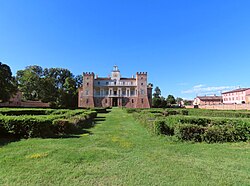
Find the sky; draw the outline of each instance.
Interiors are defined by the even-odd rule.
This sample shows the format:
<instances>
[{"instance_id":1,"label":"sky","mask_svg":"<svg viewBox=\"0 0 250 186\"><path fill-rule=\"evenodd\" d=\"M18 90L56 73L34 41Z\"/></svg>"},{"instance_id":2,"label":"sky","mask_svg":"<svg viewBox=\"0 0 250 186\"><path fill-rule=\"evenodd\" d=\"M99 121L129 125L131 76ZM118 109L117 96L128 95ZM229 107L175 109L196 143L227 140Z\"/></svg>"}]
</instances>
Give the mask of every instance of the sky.
<instances>
[{"instance_id":1,"label":"sky","mask_svg":"<svg viewBox=\"0 0 250 186\"><path fill-rule=\"evenodd\" d=\"M118 66L123 77L130 77L138 72L148 72L148 82L153 83L154 87L159 86L164 97L170 94L187 99L192 99L197 96L214 94L240 87L250 87L248 77L250 66L250 0L138 0L0 0L0 61L10 66L13 74L29 65L38 65L44 68L56 67L67 68L76 76L85 72L93 72L99 76L108 76L114 64Z\"/></svg>"}]
</instances>

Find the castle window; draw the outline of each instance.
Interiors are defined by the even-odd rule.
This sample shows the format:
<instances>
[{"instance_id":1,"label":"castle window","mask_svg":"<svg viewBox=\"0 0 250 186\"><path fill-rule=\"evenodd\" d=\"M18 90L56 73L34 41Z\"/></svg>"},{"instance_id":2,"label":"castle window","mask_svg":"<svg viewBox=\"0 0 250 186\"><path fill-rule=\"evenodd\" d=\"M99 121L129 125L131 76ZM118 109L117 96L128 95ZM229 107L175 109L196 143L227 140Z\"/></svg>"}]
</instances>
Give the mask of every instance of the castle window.
<instances>
[{"instance_id":1,"label":"castle window","mask_svg":"<svg viewBox=\"0 0 250 186\"><path fill-rule=\"evenodd\" d=\"M108 85L108 82L106 82L106 85Z\"/></svg>"},{"instance_id":2,"label":"castle window","mask_svg":"<svg viewBox=\"0 0 250 186\"><path fill-rule=\"evenodd\" d=\"M144 102L144 100L142 98L141 101L142 105Z\"/></svg>"},{"instance_id":3,"label":"castle window","mask_svg":"<svg viewBox=\"0 0 250 186\"><path fill-rule=\"evenodd\" d=\"M87 86L89 86L89 83L87 83Z\"/></svg>"},{"instance_id":4,"label":"castle window","mask_svg":"<svg viewBox=\"0 0 250 186\"><path fill-rule=\"evenodd\" d=\"M144 77L141 77L141 81L143 78Z\"/></svg>"},{"instance_id":5,"label":"castle window","mask_svg":"<svg viewBox=\"0 0 250 186\"><path fill-rule=\"evenodd\" d=\"M134 100L132 98L131 102L134 103Z\"/></svg>"},{"instance_id":6,"label":"castle window","mask_svg":"<svg viewBox=\"0 0 250 186\"><path fill-rule=\"evenodd\" d=\"M89 91L87 89L85 92L85 95L88 95L89 93Z\"/></svg>"},{"instance_id":7,"label":"castle window","mask_svg":"<svg viewBox=\"0 0 250 186\"><path fill-rule=\"evenodd\" d=\"M133 82L131 82L131 85L133 85Z\"/></svg>"},{"instance_id":8,"label":"castle window","mask_svg":"<svg viewBox=\"0 0 250 186\"><path fill-rule=\"evenodd\" d=\"M143 83L140 84L143 85Z\"/></svg>"},{"instance_id":9,"label":"castle window","mask_svg":"<svg viewBox=\"0 0 250 186\"><path fill-rule=\"evenodd\" d=\"M100 82L98 82L98 85L100 85Z\"/></svg>"},{"instance_id":10,"label":"castle window","mask_svg":"<svg viewBox=\"0 0 250 186\"><path fill-rule=\"evenodd\" d=\"M107 103L107 99L105 99L105 103Z\"/></svg>"},{"instance_id":11,"label":"castle window","mask_svg":"<svg viewBox=\"0 0 250 186\"><path fill-rule=\"evenodd\" d=\"M90 103L89 102L88 98L87 100L86 98L86 104Z\"/></svg>"},{"instance_id":12,"label":"castle window","mask_svg":"<svg viewBox=\"0 0 250 186\"><path fill-rule=\"evenodd\" d=\"M141 90L141 95L144 95L144 90Z\"/></svg>"}]
</instances>

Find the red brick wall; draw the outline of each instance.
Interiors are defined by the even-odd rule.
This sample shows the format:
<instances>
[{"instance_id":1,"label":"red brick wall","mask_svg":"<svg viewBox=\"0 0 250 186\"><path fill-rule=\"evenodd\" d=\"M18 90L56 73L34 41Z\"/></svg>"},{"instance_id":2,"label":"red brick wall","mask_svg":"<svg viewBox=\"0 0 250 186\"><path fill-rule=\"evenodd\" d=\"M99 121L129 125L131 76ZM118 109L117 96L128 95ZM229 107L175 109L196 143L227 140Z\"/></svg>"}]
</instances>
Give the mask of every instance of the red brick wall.
<instances>
[{"instance_id":1,"label":"red brick wall","mask_svg":"<svg viewBox=\"0 0 250 186\"><path fill-rule=\"evenodd\" d=\"M147 85L147 73L142 72L138 73L137 71L136 78L137 82L137 86L138 96L136 102L136 108L150 108L150 104L148 99L148 95L147 90L148 92Z\"/></svg>"},{"instance_id":2,"label":"red brick wall","mask_svg":"<svg viewBox=\"0 0 250 186\"><path fill-rule=\"evenodd\" d=\"M83 73L83 84L82 88L79 89L79 97L78 95L79 101L79 107L87 107L85 108L91 107L95 107L94 102L94 97L93 99L94 91L94 73Z\"/></svg>"}]
</instances>

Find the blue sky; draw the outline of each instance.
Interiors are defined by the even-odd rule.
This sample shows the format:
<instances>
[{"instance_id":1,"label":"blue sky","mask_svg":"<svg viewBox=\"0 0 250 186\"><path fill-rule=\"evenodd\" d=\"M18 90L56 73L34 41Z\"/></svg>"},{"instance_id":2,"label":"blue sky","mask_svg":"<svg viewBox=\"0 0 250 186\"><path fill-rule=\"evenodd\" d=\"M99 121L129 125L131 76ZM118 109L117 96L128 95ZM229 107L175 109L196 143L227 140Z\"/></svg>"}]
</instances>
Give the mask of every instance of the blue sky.
<instances>
[{"instance_id":1,"label":"blue sky","mask_svg":"<svg viewBox=\"0 0 250 186\"><path fill-rule=\"evenodd\" d=\"M126 0L20 0L0 0L0 61L9 65L14 73L18 70L23 69L27 66L36 64L45 67L60 67L67 68L76 75L86 71L93 71L100 76L108 76L114 64L118 65L123 76L130 76L139 71L147 71L149 75L149 81L161 88L163 97L169 94L185 98L193 98L197 95L213 94L232 89L239 86L244 87L250 87L247 76L250 69L250 0Z\"/></svg>"}]
</instances>

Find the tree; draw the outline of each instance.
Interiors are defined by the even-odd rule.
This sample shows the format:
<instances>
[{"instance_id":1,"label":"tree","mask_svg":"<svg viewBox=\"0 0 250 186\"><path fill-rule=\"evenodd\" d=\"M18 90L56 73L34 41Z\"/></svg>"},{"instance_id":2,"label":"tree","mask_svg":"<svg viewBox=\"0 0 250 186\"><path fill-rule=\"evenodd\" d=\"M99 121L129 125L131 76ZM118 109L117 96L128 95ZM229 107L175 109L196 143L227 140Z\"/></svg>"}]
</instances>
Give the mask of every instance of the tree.
<instances>
[{"instance_id":1,"label":"tree","mask_svg":"<svg viewBox=\"0 0 250 186\"><path fill-rule=\"evenodd\" d=\"M42 67L35 65L33 66L29 66L22 70L17 71L17 75L16 77L18 82L18 86L19 90L22 92L24 100L39 100L40 96L39 93L42 87L41 84L41 80L43 73Z\"/></svg>"},{"instance_id":2,"label":"tree","mask_svg":"<svg viewBox=\"0 0 250 186\"><path fill-rule=\"evenodd\" d=\"M176 104L176 101L173 95L168 95L168 98L167 96L166 101L167 105Z\"/></svg>"},{"instance_id":3,"label":"tree","mask_svg":"<svg viewBox=\"0 0 250 186\"><path fill-rule=\"evenodd\" d=\"M9 100L13 94L17 92L17 84L15 79L12 75L12 73L10 67L6 64L4 64L0 62L0 102L4 102Z\"/></svg>"},{"instance_id":4,"label":"tree","mask_svg":"<svg viewBox=\"0 0 250 186\"><path fill-rule=\"evenodd\" d=\"M161 91L159 87L157 85L156 88L154 90L152 102L152 105L154 108L158 108L162 107L165 100L164 97L160 97L161 93Z\"/></svg>"},{"instance_id":5,"label":"tree","mask_svg":"<svg viewBox=\"0 0 250 186\"><path fill-rule=\"evenodd\" d=\"M156 98L160 98L161 94L161 91L159 87L157 85L156 88L154 90L153 97Z\"/></svg>"}]
</instances>

